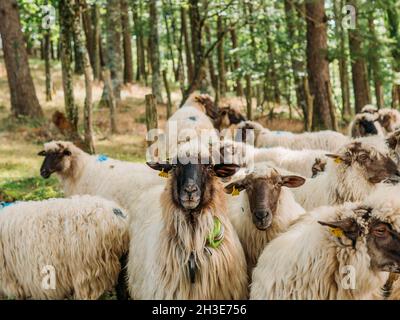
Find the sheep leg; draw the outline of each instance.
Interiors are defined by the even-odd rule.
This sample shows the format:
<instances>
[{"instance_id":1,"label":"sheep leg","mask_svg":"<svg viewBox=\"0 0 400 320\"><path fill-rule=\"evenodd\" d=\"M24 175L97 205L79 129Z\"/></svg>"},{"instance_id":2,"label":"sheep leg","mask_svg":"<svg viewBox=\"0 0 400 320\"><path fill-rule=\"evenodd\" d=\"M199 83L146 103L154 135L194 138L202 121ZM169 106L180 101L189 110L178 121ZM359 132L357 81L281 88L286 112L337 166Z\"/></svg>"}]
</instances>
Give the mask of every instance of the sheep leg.
<instances>
[{"instance_id":1,"label":"sheep leg","mask_svg":"<svg viewBox=\"0 0 400 320\"><path fill-rule=\"evenodd\" d=\"M121 270L118 277L118 281L116 287L116 291L117 299L120 300L127 300L130 298L128 290L127 281L127 270L128 252L124 254L123 254L120 259Z\"/></svg>"}]
</instances>

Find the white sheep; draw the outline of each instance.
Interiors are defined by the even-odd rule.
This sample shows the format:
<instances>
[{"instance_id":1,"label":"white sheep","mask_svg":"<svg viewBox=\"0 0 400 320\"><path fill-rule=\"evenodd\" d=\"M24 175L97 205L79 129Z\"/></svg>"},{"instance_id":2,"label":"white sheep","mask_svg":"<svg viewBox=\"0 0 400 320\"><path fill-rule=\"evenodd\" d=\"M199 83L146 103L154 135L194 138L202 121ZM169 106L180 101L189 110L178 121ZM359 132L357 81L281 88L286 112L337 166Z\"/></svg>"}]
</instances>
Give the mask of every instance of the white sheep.
<instances>
[{"instance_id":1,"label":"white sheep","mask_svg":"<svg viewBox=\"0 0 400 320\"><path fill-rule=\"evenodd\" d=\"M245 257L240 242L227 214L225 196L222 185L217 177L226 177L231 175L239 168L233 165L215 164L197 164L189 162L184 165L181 161L175 164L163 163L148 164L155 169L170 173L166 188L159 186L148 189L146 194L142 195L135 208L141 215L139 219L131 221L130 231L131 241L128 265L128 284L131 295L134 299L245 299L248 294L248 282ZM188 144L179 146L179 155L185 155L192 147L185 148Z\"/></svg>"},{"instance_id":2,"label":"white sheep","mask_svg":"<svg viewBox=\"0 0 400 320\"><path fill-rule=\"evenodd\" d=\"M235 140L238 141L243 141L251 144L254 140L254 146L259 148L264 147L283 147L294 150L313 149L326 150L332 152L336 150L344 144L349 142L349 138L338 132L328 130L315 132L307 132L296 134L284 131L271 131L253 122L246 121L238 125L238 129L242 130L237 132Z\"/></svg>"},{"instance_id":3,"label":"white sheep","mask_svg":"<svg viewBox=\"0 0 400 320\"><path fill-rule=\"evenodd\" d=\"M129 214L136 214L129 209L134 205L137 198L141 193L145 192L148 187L158 184L163 184L165 180L160 177L152 170L144 164L121 161L108 158L102 155L89 155L70 142L60 141L55 141L44 144L44 150L38 154L45 156L41 169L41 174L44 178L48 178L52 173L56 174L61 183L65 196L89 194L90 195L97 195L116 202L125 208Z\"/></svg>"},{"instance_id":4,"label":"white sheep","mask_svg":"<svg viewBox=\"0 0 400 320\"><path fill-rule=\"evenodd\" d=\"M253 165L255 163L268 161L274 163L276 166L301 175L305 177L311 177L316 176L317 173L324 170L328 158L326 155L328 152L324 150L309 149L297 150L293 150L281 147L263 148L255 148L247 144L235 141L228 140L221 142L220 148L224 158L231 159L232 163L237 163L248 167ZM316 165L320 165L322 167L317 171Z\"/></svg>"},{"instance_id":5,"label":"white sheep","mask_svg":"<svg viewBox=\"0 0 400 320\"><path fill-rule=\"evenodd\" d=\"M97 299L106 291L111 290L116 283L121 267L119 259L127 252L129 246L127 217L117 204L98 197L86 196L75 196L68 199L53 199L41 201L18 202L0 210L0 295L21 299L62 299L71 297L75 299Z\"/></svg>"},{"instance_id":6,"label":"white sheep","mask_svg":"<svg viewBox=\"0 0 400 320\"><path fill-rule=\"evenodd\" d=\"M253 171L243 178L230 184L225 187L225 191L230 194L228 197L228 202L229 216L237 232L243 246L247 261L249 270L255 266L259 256L267 243L286 230L290 224L301 216L305 211L295 200L289 188L294 188L303 184L305 179L299 176L279 174L274 168L265 163L257 163Z\"/></svg>"},{"instance_id":7,"label":"white sheep","mask_svg":"<svg viewBox=\"0 0 400 320\"><path fill-rule=\"evenodd\" d=\"M388 133L395 131L396 129L400 127L400 113L398 110L394 109L387 108L383 108L378 111L379 113L379 121L384 129Z\"/></svg>"},{"instance_id":8,"label":"white sheep","mask_svg":"<svg viewBox=\"0 0 400 320\"><path fill-rule=\"evenodd\" d=\"M367 136L372 135L378 135L384 137L385 135L384 130L381 125L379 121L379 114L375 113L364 112L356 115L352 121L349 126L349 136L354 138Z\"/></svg>"},{"instance_id":9,"label":"white sheep","mask_svg":"<svg viewBox=\"0 0 400 320\"><path fill-rule=\"evenodd\" d=\"M325 171L314 178L306 180L306 183L302 186L293 190L296 201L307 210L308 210L324 205L329 205L340 204L347 201L361 201L378 187L380 182L398 183L400 174L394 161L389 157L386 146L379 144L379 140L375 138L364 138L358 139L344 146L335 154L327 154L331 158L328 162Z\"/></svg>"},{"instance_id":10,"label":"white sheep","mask_svg":"<svg viewBox=\"0 0 400 320\"><path fill-rule=\"evenodd\" d=\"M373 196L362 204L356 203L348 203L334 207L320 207L311 212L306 214L286 232L271 241L264 250L253 273L250 299L303 299L307 300L320 299L364 299L379 298L380 290L388 278L388 272L400 272L400 255L398 249L400 245L400 203L396 190L389 191L385 187L385 191Z\"/></svg>"}]
</instances>

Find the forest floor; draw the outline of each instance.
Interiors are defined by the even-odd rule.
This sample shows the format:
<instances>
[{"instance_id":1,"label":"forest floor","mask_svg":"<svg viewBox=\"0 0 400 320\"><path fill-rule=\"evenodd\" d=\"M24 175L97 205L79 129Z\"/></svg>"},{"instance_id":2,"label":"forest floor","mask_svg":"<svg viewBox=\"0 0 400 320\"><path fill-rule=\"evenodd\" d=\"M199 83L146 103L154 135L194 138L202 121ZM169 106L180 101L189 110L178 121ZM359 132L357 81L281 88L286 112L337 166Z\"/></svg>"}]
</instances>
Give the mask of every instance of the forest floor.
<instances>
[{"instance_id":1,"label":"forest floor","mask_svg":"<svg viewBox=\"0 0 400 320\"><path fill-rule=\"evenodd\" d=\"M33 200L45 199L62 195L55 178L45 180L40 177L39 170L42 158L36 155L42 148L44 142L60 138L50 120L54 110L64 111L64 102L62 86L61 69L59 62L52 65L52 72L54 92L52 101L45 102L45 82L44 63L39 60L30 60L30 66L38 97L44 111L47 120L42 123L12 120L10 116L10 96L6 72L3 60L0 59L0 201ZM103 86L99 83L95 83L93 89L94 111L93 116L95 139L96 153L104 154L117 159L138 162L144 162L146 145L145 138L146 131L145 120L145 107L144 96L152 90L148 87L140 84L127 85L123 87L121 105L118 109L116 114L118 134L109 135L109 111L105 108L98 108ZM280 119L268 120L263 116L259 121L273 130L279 130L302 131L302 122L298 120ZM82 119L82 108L85 95L83 76L75 76L74 81L74 90L75 98L80 110L80 119ZM245 98L229 97L222 101L222 104L229 104L244 109ZM166 116L166 105L158 105L159 127L163 128ZM174 90L172 94L173 105L177 105L180 101L181 97L179 90Z\"/></svg>"}]
</instances>

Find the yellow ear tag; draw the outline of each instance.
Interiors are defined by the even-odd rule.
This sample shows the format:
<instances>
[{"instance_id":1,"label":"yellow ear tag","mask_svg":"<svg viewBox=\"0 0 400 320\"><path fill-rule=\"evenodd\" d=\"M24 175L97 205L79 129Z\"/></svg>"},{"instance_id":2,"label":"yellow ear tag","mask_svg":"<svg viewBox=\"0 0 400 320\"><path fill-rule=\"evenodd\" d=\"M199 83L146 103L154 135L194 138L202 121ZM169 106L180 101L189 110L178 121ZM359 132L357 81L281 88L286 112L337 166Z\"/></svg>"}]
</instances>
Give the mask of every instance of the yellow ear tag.
<instances>
[{"instance_id":1,"label":"yellow ear tag","mask_svg":"<svg viewBox=\"0 0 400 320\"><path fill-rule=\"evenodd\" d=\"M234 187L236 186L233 186L233 189L231 195L233 196L237 196L241 193L240 192L239 190Z\"/></svg>"},{"instance_id":2,"label":"yellow ear tag","mask_svg":"<svg viewBox=\"0 0 400 320\"><path fill-rule=\"evenodd\" d=\"M164 178L168 178L168 172L164 172L164 169L162 169L162 170L159 174L159 176Z\"/></svg>"},{"instance_id":3,"label":"yellow ear tag","mask_svg":"<svg viewBox=\"0 0 400 320\"><path fill-rule=\"evenodd\" d=\"M343 230L342 230L339 228L330 228L330 232L333 233L331 234L338 238L342 237L343 235Z\"/></svg>"},{"instance_id":4,"label":"yellow ear tag","mask_svg":"<svg viewBox=\"0 0 400 320\"><path fill-rule=\"evenodd\" d=\"M334 162L338 164L342 163L342 159L338 157L336 158L335 158Z\"/></svg>"}]
</instances>

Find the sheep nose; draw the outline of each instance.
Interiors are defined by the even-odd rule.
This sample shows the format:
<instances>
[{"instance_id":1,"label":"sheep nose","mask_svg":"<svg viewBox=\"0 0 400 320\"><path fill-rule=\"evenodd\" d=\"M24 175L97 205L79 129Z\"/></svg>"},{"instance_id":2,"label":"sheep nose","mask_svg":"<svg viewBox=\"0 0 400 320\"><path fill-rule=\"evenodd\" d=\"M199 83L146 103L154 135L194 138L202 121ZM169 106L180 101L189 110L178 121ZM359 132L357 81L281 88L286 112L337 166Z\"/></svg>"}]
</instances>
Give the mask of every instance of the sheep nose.
<instances>
[{"instance_id":1,"label":"sheep nose","mask_svg":"<svg viewBox=\"0 0 400 320\"><path fill-rule=\"evenodd\" d=\"M194 193L198 191L198 186L196 184L190 183L192 184L187 184L184 189L186 193L188 193L190 196L193 192Z\"/></svg>"},{"instance_id":2,"label":"sheep nose","mask_svg":"<svg viewBox=\"0 0 400 320\"><path fill-rule=\"evenodd\" d=\"M258 210L254 213L256 217L256 218L260 220L264 219L269 216L270 212L267 210Z\"/></svg>"}]
</instances>

